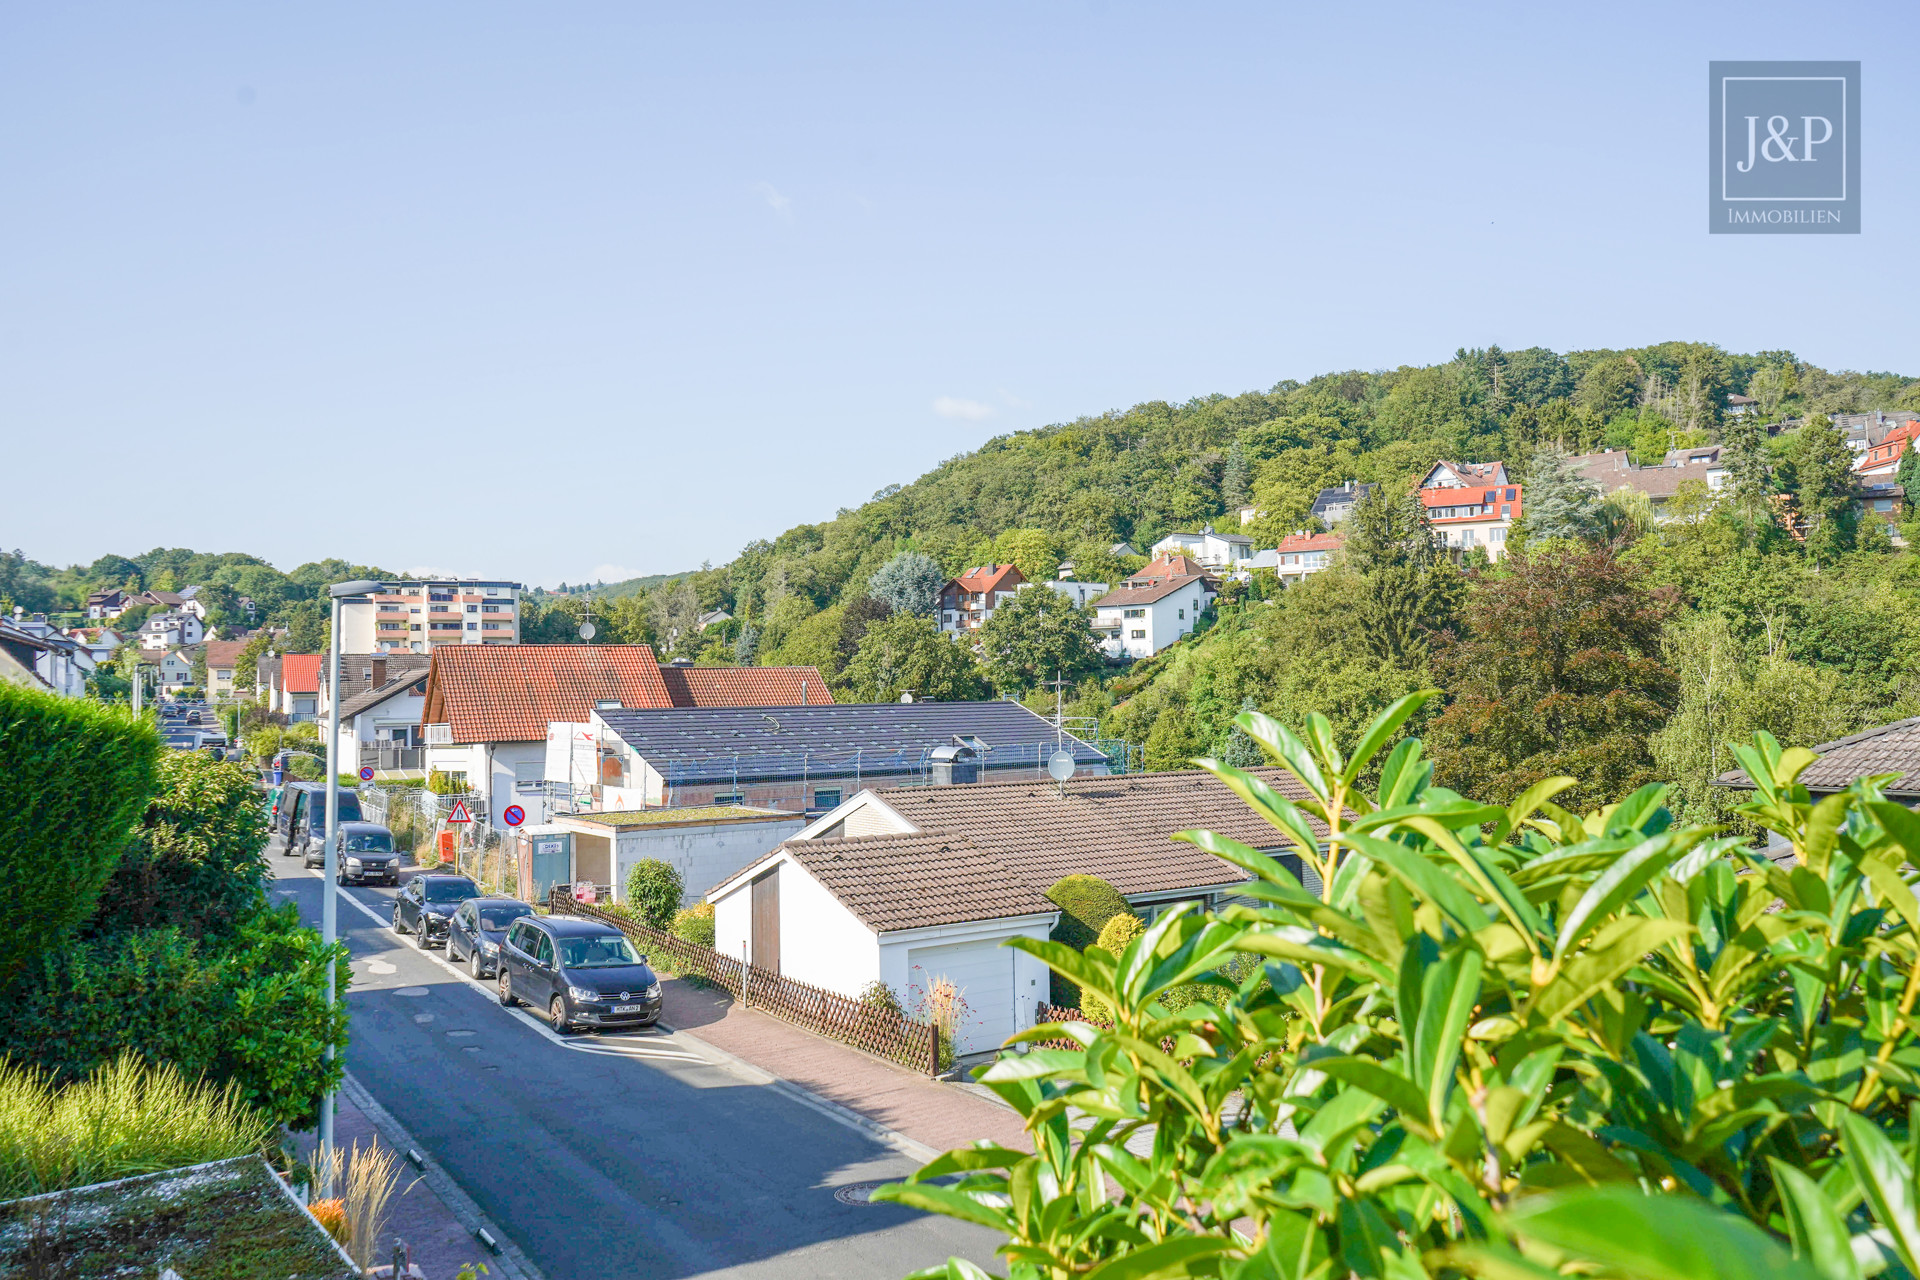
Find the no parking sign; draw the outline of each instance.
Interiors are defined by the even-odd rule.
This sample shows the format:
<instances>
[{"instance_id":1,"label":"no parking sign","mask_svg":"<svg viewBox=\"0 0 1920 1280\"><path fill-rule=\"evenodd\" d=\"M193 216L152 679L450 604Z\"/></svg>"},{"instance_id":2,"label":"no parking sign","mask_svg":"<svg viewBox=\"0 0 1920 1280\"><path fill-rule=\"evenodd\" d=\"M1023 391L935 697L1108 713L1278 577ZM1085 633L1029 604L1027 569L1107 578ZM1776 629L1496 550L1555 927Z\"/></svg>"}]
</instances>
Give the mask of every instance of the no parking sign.
<instances>
[{"instance_id":1,"label":"no parking sign","mask_svg":"<svg viewBox=\"0 0 1920 1280\"><path fill-rule=\"evenodd\" d=\"M364 782L370 782L374 779L375 770L369 766L364 766L360 768L358 777Z\"/></svg>"},{"instance_id":2,"label":"no parking sign","mask_svg":"<svg viewBox=\"0 0 1920 1280\"><path fill-rule=\"evenodd\" d=\"M509 805L502 814L503 821L510 827L517 827L525 821L525 813L523 807L516 805Z\"/></svg>"}]
</instances>

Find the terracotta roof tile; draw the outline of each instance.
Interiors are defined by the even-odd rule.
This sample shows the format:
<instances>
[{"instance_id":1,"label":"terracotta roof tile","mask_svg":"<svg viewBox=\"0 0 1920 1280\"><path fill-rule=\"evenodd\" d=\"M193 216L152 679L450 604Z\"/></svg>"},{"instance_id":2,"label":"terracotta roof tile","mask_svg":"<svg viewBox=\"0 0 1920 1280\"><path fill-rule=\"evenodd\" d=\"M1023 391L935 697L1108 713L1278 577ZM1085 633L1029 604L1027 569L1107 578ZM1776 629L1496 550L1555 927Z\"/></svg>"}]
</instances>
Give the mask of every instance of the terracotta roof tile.
<instances>
[{"instance_id":1,"label":"terracotta roof tile","mask_svg":"<svg viewBox=\"0 0 1920 1280\"><path fill-rule=\"evenodd\" d=\"M1010 590L1026 579L1013 564L997 565L991 564L969 569L954 580L962 591L970 593Z\"/></svg>"},{"instance_id":2,"label":"terracotta roof tile","mask_svg":"<svg viewBox=\"0 0 1920 1280\"><path fill-rule=\"evenodd\" d=\"M302 655L291 654L281 657L284 689L291 693L318 693L322 655Z\"/></svg>"},{"instance_id":3,"label":"terracotta roof tile","mask_svg":"<svg viewBox=\"0 0 1920 1280\"><path fill-rule=\"evenodd\" d=\"M1279 542L1275 550L1284 553L1337 550L1344 545L1344 537L1336 533L1298 533L1288 535Z\"/></svg>"},{"instance_id":4,"label":"terracotta roof tile","mask_svg":"<svg viewBox=\"0 0 1920 1280\"><path fill-rule=\"evenodd\" d=\"M742 668L677 666L669 664L659 670L674 707L699 708L817 705L832 705L833 698L821 673L814 666L761 667Z\"/></svg>"},{"instance_id":5,"label":"terracotta roof tile","mask_svg":"<svg viewBox=\"0 0 1920 1280\"><path fill-rule=\"evenodd\" d=\"M817 879L865 924L877 931L902 930L1013 916L1049 914L1059 909L1040 891L1022 882L1011 867L963 837L911 833L830 840L790 840L779 847Z\"/></svg>"},{"instance_id":6,"label":"terracotta roof tile","mask_svg":"<svg viewBox=\"0 0 1920 1280\"><path fill-rule=\"evenodd\" d=\"M1888 796L1905 800L1920 797L1920 718L1912 718L1881 726L1810 748L1821 757L1800 775L1800 781L1817 795L1842 791L1857 777L1881 774L1899 775L1885 787ZM1743 770L1733 770L1716 777L1717 785L1743 790L1752 790L1752 782Z\"/></svg>"},{"instance_id":7,"label":"terracotta roof tile","mask_svg":"<svg viewBox=\"0 0 1920 1280\"><path fill-rule=\"evenodd\" d=\"M669 708L673 705L651 648L644 645L555 645L445 645L432 650L423 723L448 723L454 743L543 741L549 722L585 722L596 701L615 700L627 708Z\"/></svg>"},{"instance_id":8,"label":"terracotta roof tile","mask_svg":"<svg viewBox=\"0 0 1920 1280\"><path fill-rule=\"evenodd\" d=\"M233 667L241 651L246 646L247 641L224 641L217 640L207 642L204 647L206 664L210 668L222 669Z\"/></svg>"}]
</instances>

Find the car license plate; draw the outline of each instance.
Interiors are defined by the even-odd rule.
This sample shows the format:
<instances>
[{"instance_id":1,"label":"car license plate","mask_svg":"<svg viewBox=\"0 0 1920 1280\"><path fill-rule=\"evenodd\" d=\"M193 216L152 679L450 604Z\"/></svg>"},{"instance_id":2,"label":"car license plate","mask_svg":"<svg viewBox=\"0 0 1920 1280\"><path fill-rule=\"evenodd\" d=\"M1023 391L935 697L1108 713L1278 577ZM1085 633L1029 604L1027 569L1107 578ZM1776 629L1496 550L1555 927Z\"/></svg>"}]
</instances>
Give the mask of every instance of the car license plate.
<instances>
[{"instance_id":1,"label":"car license plate","mask_svg":"<svg viewBox=\"0 0 1920 1280\"><path fill-rule=\"evenodd\" d=\"M645 1006L640 1004L626 1004L624 1005L615 1005L611 1011L616 1014L636 1013L644 1011Z\"/></svg>"}]
</instances>

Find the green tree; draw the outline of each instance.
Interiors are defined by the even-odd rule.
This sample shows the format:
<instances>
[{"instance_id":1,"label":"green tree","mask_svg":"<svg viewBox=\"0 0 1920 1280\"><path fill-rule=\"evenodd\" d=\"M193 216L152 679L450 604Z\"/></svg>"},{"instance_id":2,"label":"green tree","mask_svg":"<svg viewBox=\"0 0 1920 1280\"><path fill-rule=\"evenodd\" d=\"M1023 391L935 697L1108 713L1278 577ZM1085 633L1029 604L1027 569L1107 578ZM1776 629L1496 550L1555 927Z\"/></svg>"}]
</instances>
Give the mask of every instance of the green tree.
<instances>
[{"instance_id":1,"label":"green tree","mask_svg":"<svg viewBox=\"0 0 1920 1280\"><path fill-rule=\"evenodd\" d=\"M1786 479L1804 528L1808 553L1818 562L1827 562L1854 547L1857 533L1853 455L1847 450L1842 432L1824 415L1815 416L1795 432L1787 448Z\"/></svg>"},{"instance_id":2,"label":"green tree","mask_svg":"<svg viewBox=\"0 0 1920 1280\"><path fill-rule=\"evenodd\" d=\"M282 653L303 654L322 654L328 652L331 633L331 623L327 604L319 600L305 600L289 608L286 617L287 632L279 649Z\"/></svg>"},{"instance_id":3,"label":"green tree","mask_svg":"<svg viewBox=\"0 0 1920 1280\"><path fill-rule=\"evenodd\" d=\"M683 878L673 865L662 860L649 858L636 862L630 869L625 883L626 903L644 922L657 929L666 929L680 909L685 890Z\"/></svg>"},{"instance_id":4,"label":"green tree","mask_svg":"<svg viewBox=\"0 0 1920 1280\"><path fill-rule=\"evenodd\" d=\"M839 614L840 624L838 645L839 653L837 667L843 667L851 661L871 624L893 615L895 609L884 599L869 595L848 601Z\"/></svg>"},{"instance_id":5,"label":"green tree","mask_svg":"<svg viewBox=\"0 0 1920 1280\"><path fill-rule=\"evenodd\" d=\"M1644 372L1639 362L1631 354L1616 354L1600 360L1592 365L1581 376L1573 398L1575 405L1594 421L1605 422L1633 409L1637 404Z\"/></svg>"},{"instance_id":6,"label":"green tree","mask_svg":"<svg viewBox=\"0 0 1920 1280\"><path fill-rule=\"evenodd\" d=\"M856 699L865 702L892 702L909 693L918 701L962 701L986 699L992 692L971 649L940 631L930 619L910 614L895 614L869 626L844 674Z\"/></svg>"},{"instance_id":7,"label":"green tree","mask_svg":"<svg viewBox=\"0 0 1920 1280\"><path fill-rule=\"evenodd\" d=\"M1251 474L1245 450L1237 438L1228 449L1222 471L1221 487L1223 504L1229 515L1247 503L1251 495Z\"/></svg>"},{"instance_id":8,"label":"green tree","mask_svg":"<svg viewBox=\"0 0 1920 1280\"><path fill-rule=\"evenodd\" d=\"M939 608L940 593L948 578L937 561L923 553L903 551L890 558L868 581L868 597L886 603L891 611L930 616Z\"/></svg>"},{"instance_id":9,"label":"green tree","mask_svg":"<svg viewBox=\"0 0 1920 1280\"><path fill-rule=\"evenodd\" d=\"M1908 509L1920 509L1920 449L1910 440L1907 448L1903 451L1896 475L1896 479L1902 488Z\"/></svg>"},{"instance_id":10,"label":"green tree","mask_svg":"<svg viewBox=\"0 0 1920 1280\"><path fill-rule=\"evenodd\" d=\"M263 627L246 641L235 658L234 681L236 689L249 690L257 683L258 663L269 651L273 642L273 635Z\"/></svg>"},{"instance_id":11,"label":"green tree","mask_svg":"<svg viewBox=\"0 0 1920 1280\"><path fill-rule=\"evenodd\" d=\"M654 592L649 596L648 617L649 626L664 654L685 654L690 657L700 646L698 621L702 611L696 588L690 578L682 577Z\"/></svg>"},{"instance_id":12,"label":"green tree","mask_svg":"<svg viewBox=\"0 0 1920 1280\"><path fill-rule=\"evenodd\" d=\"M1518 531L1524 541L1586 538L1594 532L1601 497L1598 486L1577 471L1564 451L1555 446L1544 446L1534 455L1529 471L1522 481L1523 512Z\"/></svg>"},{"instance_id":13,"label":"green tree","mask_svg":"<svg viewBox=\"0 0 1920 1280\"><path fill-rule=\"evenodd\" d=\"M1214 755L1221 763L1244 769L1253 768L1266 763L1266 758L1258 744L1236 721L1220 739L1214 750ZM1247 694L1242 700L1240 711L1253 712L1259 709L1253 697Z\"/></svg>"},{"instance_id":14,"label":"green tree","mask_svg":"<svg viewBox=\"0 0 1920 1280\"><path fill-rule=\"evenodd\" d=\"M1000 605L980 629L978 639L980 655L993 684L1001 691L1022 694L1057 678L1072 684L1101 671L1106 664L1092 630L1090 615L1063 594L1041 585L1022 590Z\"/></svg>"},{"instance_id":15,"label":"green tree","mask_svg":"<svg viewBox=\"0 0 1920 1280\"><path fill-rule=\"evenodd\" d=\"M1404 668L1424 661L1429 637L1449 624L1463 587L1459 571L1449 563L1433 532L1418 493L1410 489L1395 493L1383 484L1360 499L1344 529L1346 555L1360 576L1360 590L1353 606L1363 643L1374 657Z\"/></svg>"},{"instance_id":16,"label":"green tree","mask_svg":"<svg viewBox=\"0 0 1920 1280\"><path fill-rule=\"evenodd\" d=\"M1473 589L1461 616L1466 630L1436 654L1437 671L1451 701L1427 734L1438 778L1447 786L1511 800L1544 778L1567 774L1579 781L1581 799L1592 804L1639 786L1651 777L1652 759L1646 739L1663 725L1679 699L1675 674L1661 661L1661 627L1671 610L1671 597L1647 590L1644 569L1620 563L1609 551L1560 544L1508 556L1500 576L1483 578Z\"/></svg>"}]
</instances>

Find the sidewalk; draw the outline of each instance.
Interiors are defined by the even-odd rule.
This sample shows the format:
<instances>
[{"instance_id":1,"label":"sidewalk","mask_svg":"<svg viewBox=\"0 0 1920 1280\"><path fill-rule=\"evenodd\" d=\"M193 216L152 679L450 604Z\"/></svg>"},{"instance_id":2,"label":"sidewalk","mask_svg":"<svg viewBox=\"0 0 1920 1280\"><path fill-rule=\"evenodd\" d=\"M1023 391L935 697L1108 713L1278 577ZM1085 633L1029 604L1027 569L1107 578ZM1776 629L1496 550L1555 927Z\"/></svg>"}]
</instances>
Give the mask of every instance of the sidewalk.
<instances>
[{"instance_id":1,"label":"sidewalk","mask_svg":"<svg viewBox=\"0 0 1920 1280\"><path fill-rule=\"evenodd\" d=\"M739 1007L728 992L715 988L699 989L680 978L664 979L662 1023L937 1151L967 1146L982 1138L1021 1151L1032 1150L1016 1113L996 1100L981 1097L961 1085L940 1082L803 1030L769 1014Z\"/></svg>"},{"instance_id":2,"label":"sidewalk","mask_svg":"<svg viewBox=\"0 0 1920 1280\"><path fill-rule=\"evenodd\" d=\"M375 1266L388 1264L395 1241L404 1241L410 1249L413 1264L429 1280L452 1280L463 1263L485 1261L496 1276L501 1274L500 1262L469 1234L414 1167L406 1161L404 1150L395 1150L378 1131L372 1119L355 1102L349 1089L336 1093L335 1140L344 1157L357 1146L362 1152L376 1146L390 1150L396 1159L397 1177L387 1228L374 1256ZM299 1135L303 1156L310 1158L316 1139L313 1133Z\"/></svg>"}]
</instances>

